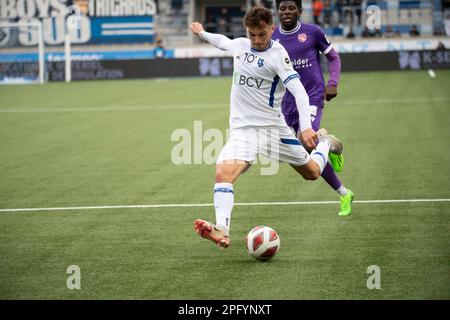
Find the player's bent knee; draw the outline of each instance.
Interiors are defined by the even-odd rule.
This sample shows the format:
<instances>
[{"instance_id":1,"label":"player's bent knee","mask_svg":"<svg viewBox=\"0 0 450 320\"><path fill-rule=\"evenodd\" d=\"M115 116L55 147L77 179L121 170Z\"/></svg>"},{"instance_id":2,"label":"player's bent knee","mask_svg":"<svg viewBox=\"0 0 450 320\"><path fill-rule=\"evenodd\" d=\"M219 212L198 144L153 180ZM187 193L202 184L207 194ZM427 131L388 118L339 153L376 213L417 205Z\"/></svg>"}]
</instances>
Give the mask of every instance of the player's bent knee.
<instances>
[{"instance_id":1,"label":"player's bent knee","mask_svg":"<svg viewBox=\"0 0 450 320\"><path fill-rule=\"evenodd\" d=\"M307 173L308 171L308 180L317 180L321 175L321 173L320 168L318 164L312 161L309 162Z\"/></svg>"},{"instance_id":2,"label":"player's bent knee","mask_svg":"<svg viewBox=\"0 0 450 320\"><path fill-rule=\"evenodd\" d=\"M312 171L308 171L303 174L302 175L304 179L309 180L317 180L320 176L320 172L315 170L310 170Z\"/></svg>"},{"instance_id":3,"label":"player's bent knee","mask_svg":"<svg viewBox=\"0 0 450 320\"><path fill-rule=\"evenodd\" d=\"M317 180L321 175L319 170L314 170L312 174L311 175L311 179L309 180Z\"/></svg>"}]
</instances>

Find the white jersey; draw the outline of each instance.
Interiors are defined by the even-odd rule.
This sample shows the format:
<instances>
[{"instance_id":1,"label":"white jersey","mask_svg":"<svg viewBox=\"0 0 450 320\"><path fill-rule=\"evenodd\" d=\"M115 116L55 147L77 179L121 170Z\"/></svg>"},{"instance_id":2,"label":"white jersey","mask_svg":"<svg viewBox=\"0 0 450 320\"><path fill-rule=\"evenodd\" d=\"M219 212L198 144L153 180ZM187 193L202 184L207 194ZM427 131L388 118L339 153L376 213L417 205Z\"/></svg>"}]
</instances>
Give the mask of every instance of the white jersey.
<instances>
[{"instance_id":1,"label":"white jersey","mask_svg":"<svg viewBox=\"0 0 450 320\"><path fill-rule=\"evenodd\" d=\"M220 49L226 50L233 56L234 64L234 69L233 80L230 99L230 129L249 127L273 126L280 127L285 127L286 123L283 115L281 111L281 100L285 93L285 85L291 80L299 77L298 73L293 69L288 54L282 45L275 41L271 40L269 47L263 51L258 51L252 48L249 38L240 38L232 40L220 35L203 32L199 35Z\"/></svg>"}]
</instances>

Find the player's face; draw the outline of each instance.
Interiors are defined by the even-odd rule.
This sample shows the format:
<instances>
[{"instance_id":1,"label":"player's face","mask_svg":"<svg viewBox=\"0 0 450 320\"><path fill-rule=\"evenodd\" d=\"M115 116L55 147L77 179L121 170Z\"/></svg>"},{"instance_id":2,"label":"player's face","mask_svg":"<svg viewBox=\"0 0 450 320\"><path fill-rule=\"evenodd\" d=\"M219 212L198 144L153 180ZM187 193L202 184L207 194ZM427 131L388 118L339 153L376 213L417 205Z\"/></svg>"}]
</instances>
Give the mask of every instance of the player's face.
<instances>
[{"instance_id":1,"label":"player's face","mask_svg":"<svg viewBox=\"0 0 450 320\"><path fill-rule=\"evenodd\" d=\"M297 24L298 17L299 17L301 13L301 9L298 8L295 2L296 1L282 1L279 6L278 11L278 16L283 29L288 30L294 29Z\"/></svg>"},{"instance_id":2,"label":"player's face","mask_svg":"<svg viewBox=\"0 0 450 320\"><path fill-rule=\"evenodd\" d=\"M249 39L250 39L252 48L261 51L265 50L269 45L275 26L273 25L269 25L265 24L261 27L247 28Z\"/></svg>"}]
</instances>

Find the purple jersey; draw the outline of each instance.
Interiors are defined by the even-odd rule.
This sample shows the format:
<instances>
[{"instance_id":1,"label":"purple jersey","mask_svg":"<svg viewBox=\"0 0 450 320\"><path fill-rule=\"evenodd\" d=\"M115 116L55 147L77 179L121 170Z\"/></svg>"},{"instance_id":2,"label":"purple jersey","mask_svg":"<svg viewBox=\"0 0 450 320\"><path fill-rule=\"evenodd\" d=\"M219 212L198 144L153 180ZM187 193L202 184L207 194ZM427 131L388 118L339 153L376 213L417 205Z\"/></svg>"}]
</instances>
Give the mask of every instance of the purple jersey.
<instances>
[{"instance_id":1,"label":"purple jersey","mask_svg":"<svg viewBox=\"0 0 450 320\"><path fill-rule=\"evenodd\" d=\"M289 55L295 70L299 73L301 81L306 90L310 100L310 105L314 105L319 107L323 107L325 84L320 63L320 52L327 54L332 48L332 46L322 30L316 25L302 23L298 23L297 27L289 32L281 30L281 26L277 27L274 32L272 38L284 46ZM296 113L297 109L293 95L287 91L282 101L282 110L285 115L289 114Z\"/></svg>"}]
</instances>

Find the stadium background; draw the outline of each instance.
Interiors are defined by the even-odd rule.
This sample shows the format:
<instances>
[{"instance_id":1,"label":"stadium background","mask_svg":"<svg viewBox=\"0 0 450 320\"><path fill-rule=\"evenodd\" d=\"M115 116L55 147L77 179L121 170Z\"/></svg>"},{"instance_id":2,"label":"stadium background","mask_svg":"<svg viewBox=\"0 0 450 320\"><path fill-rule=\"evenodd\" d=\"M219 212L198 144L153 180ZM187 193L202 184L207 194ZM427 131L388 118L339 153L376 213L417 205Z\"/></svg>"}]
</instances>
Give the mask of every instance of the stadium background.
<instances>
[{"instance_id":1,"label":"stadium background","mask_svg":"<svg viewBox=\"0 0 450 320\"><path fill-rule=\"evenodd\" d=\"M45 47L45 85L0 85L0 298L5 299L136 299L449 299L450 246L448 141L450 58L449 2L436 0L352 1L326 1L318 19L342 59L342 77L338 97L327 106L323 124L344 139L348 171L341 174L361 201L396 200L400 202L355 203L354 215L345 220L335 218L336 204L274 205L236 206L233 221L236 244L225 254L198 240L190 225L198 216L213 216L212 207L191 208L183 204L211 204L213 166L175 165L170 161L172 131L178 128L192 129L194 121L202 120L204 128L227 129L228 97L232 64L230 57L193 37L186 28L189 21L199 20L211 31L234 37L246 35L242 25L243 11L256 1L216 0L54 1L49 2L2 0L0 4L0 22L42 21ZM301 182L284 166L277 177L264 178L254 170L238 181L238 203L298 201L335 201L335 196L322 181L314 185ZM0 82L14 81L27 83L37 75L36 37L26 29L0 29ZM271 263L259 264L247 257L239 241L255 224L269 224L279 231L283 243L279 255ZM66 8L74 5L81 7L80 28L72 37L72 82L65 84L64 44ZM377 4L381 11L381 29L377 32L365 30L366 7ZM379 264L382 271L382 290L369 290L366 286L368 265ZM66 286L68 265L80 265L82 290L69 290ZM313 2L304 0L302 22L314 23ZM204 288L202 281L218 281L222 288ZM257 1L272 9L271 1ZM409 33L414 24L420 34ZM216 265L211 269L204 267L213 261ZM41 208L62 208L52 212Z\"/></svg>"}]
</instances>

